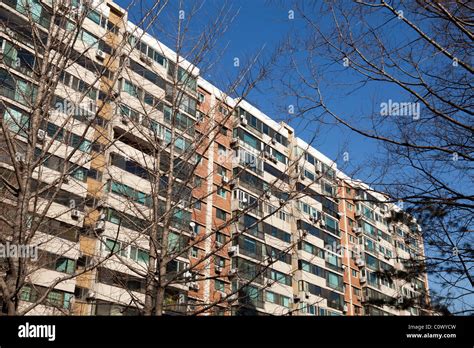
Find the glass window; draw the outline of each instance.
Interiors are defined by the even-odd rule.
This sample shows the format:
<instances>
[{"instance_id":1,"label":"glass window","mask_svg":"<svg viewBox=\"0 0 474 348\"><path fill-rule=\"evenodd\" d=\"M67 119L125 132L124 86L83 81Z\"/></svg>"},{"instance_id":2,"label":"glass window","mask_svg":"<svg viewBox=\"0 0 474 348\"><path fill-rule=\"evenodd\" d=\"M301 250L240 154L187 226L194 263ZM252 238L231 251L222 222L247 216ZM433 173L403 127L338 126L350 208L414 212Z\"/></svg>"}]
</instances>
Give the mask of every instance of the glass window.
<instances>
[{"instance_id":1,"label":"glass window","mask_svg":"<svg viewBox=\"0 0 474 348\"><path fill-rule=\"evenodd\" d=\"M216 217L221 220L224 220L224 222L227 218L227 213L224 211L218 208L216 208Z\"/></svg>"},{"instance_id":2,"label":"glass window","mask_svg":"<svg viewBox=\"0 0 474 348\"><path fill-rule=\"evenodd\" d=\"M222 188L218 188L217 191L217 195L225 199L227 195L227 191L226 190Z\"/></svg>"},{"instance_id":3,"label":"glass window","mask_svg":"<svg viewBox=\"0 0 474 348\"><path fill-rule=\"evenodd\" d=\"M275 303L276 301L276 294L272 292L268 291L266 293L266 299L268 302Z\"/></svg>"},{"instance_id":4,"label":"glass window","mask_svg":"<svg viewBox=\"0 0 474 348\"><path fill-rule=\"evenodd\" d=\"M48 303L51 305L56 306L61 306L63 297L61 293L57 291L50 291L47 296Z\"/></svg>"},{"instance_id":5,"label":"glass window","mask_svg":"<svg viewBox=\"0 0 474 348\"><path fill-rule=\"evenodd\" d=\"M218 152L219 156L226 156L227 152L226 147L220 144L218 144Z\"/></svg>"},{"instance_id":6,"label":"glass window","mask_svg":"<svg viewBox=\"0 0 474 348\"><path fill-rule=\"evenodd\" d=\"M225 291L225 282L224 282L220 280L216 279L214 282L215 288L215 290L220 291Z\"/></svg>"},{"instance_id":7,"label":"glass window","mask_svg":"<svg viewBox=\"0 0 474 348\"><path fill-rule=\"evenodd\" d=\"M75 270L75 261L73 260L62 257L61 257L56 260L55 269L56 271L71 274L73 274Z\"/></svg>"}]
</instances>

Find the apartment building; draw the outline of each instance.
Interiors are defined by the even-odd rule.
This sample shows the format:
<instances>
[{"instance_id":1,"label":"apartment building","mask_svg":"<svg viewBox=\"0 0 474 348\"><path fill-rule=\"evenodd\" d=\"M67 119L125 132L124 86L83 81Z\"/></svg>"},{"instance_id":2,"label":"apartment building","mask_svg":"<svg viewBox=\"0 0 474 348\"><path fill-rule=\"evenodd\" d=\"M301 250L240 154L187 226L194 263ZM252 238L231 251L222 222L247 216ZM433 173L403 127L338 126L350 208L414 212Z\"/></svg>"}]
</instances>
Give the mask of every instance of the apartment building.
<instances>
[{"instance_id":1,"label":"apartment building","mask_svg":"<svg viewBox=\"0 0 474 348\"><path fill-rule=\"evenodd\" d=\"M125 11L112 2L96 2L84 20L79 37L73 46L74 63L62 72L50 104L55 105L73 105L74 114L56 108L38 132L38 156L47 152L47 158L34 173L35 185L52 184L59 178L60 191L56 194L42 193L35 212L46 211L32 242L40 244L43 264L30 275L20 295L24 309L35 302L57 277L80 274L55 286L43 302L28 314L138 315L145 300L146 280L151 252L148 232L162 223L162 215L171 214L167 245L173 257L167 266L167 284L164 300L164 313L170 315L200 314L237 315L423 315L417 295L424 294L423 301L428 301L428 284L426 276L391 281L382 276L383 271L406 270L411 266L405 260L423 256L423 244L416 223L408 224L409 218L384 196L339 171L336 164L297 136L291 125L276 122L245 100L233 99L199 76L199 69L129 21ZM47 1L2 0L0 42L1 115L20 147L28 141L29 117L34 106L30 101L41 85L30 69L45 57L34 53L34 44L29 37L26 23L33 19L45 33L51 19ZM12 177L14 170L11 157L4 153L0 157L2 174ZM169 209L164 208L170 174L173 182ZM62 169L73 166L74 170L64 180ZM7 197L2 203L13 211ZM46 151L42 143L53 144Z\"/></svg>"}]
</instances>

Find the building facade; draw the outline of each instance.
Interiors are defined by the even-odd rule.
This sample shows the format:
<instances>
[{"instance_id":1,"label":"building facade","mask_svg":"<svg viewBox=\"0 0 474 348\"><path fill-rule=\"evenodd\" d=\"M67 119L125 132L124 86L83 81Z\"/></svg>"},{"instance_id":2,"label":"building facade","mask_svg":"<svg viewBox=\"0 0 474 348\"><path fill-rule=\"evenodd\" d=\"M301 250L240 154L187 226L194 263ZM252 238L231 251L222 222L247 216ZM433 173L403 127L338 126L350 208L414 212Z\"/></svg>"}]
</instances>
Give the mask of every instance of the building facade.
<instances>
[{"instance_id":1,"label":"building facade","mask_svg":"<svg viewBox=\"0 0 474 348\"><path fill-rule=\"evenodd\" d=\"M37 230L31 243L40 244L40 264L28 275L20 293L21 308L27 308L47 294L28 314L117 315L139 315L144 303L151 255L149 231L162 230L163 221L168 221L166 249L170 259L166 266L165 315L423 315L429 301L427 276L422 272L409 276L416 260L424 258L423 241L417 224L385 196L338 170L336 163L296 136L294 128L282 122L278 123L244 100L233 99L199 76L199 69L129 21L125 11L112 2L103 2L86 11L75 41L71 41L70 63L58 70L58 80L49 100L38 101L36 95L48 84L46 71L39 81L37 70L43 60L57 58L39 50L28 29L32 21L46 39L52 21L56 20L66 42L68 23L54 18L51 12L65 11L64 18L73 18L69 7L52 11L46 0L2 0L0 42L1 115L3 120L0 140L4 149L13 141L19 149L12 158L12 151L3 151L0 157L2 175L14 181L18 163L30 163L21 150L33 140L35 157L44 158L32 173L33 185L39 194L32 209L32 224ZM13 216L17 207L4 184L2 188L2 208ZM34 135L34 116L42 103L48 103L52 107ZM41 184L61 189L40 191ZM69 279L54 285L55 280L69 275Z\"/></svg>"}]
</instances>

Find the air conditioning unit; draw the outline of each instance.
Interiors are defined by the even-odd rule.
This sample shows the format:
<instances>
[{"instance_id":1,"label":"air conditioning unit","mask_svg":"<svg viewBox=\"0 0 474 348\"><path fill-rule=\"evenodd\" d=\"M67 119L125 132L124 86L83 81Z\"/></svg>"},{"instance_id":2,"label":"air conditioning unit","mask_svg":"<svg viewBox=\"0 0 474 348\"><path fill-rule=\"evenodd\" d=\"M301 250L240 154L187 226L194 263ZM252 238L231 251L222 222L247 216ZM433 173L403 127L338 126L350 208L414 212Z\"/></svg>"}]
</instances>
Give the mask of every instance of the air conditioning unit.
<instances>
[{"instance_id":1,"label":"air conditioning unit","mask_svg":"<svg viewBox=\"0 0 474 348\"><path fill-rule=\"evenodd\" d=\"M360 227L355 227L357 228L353 228L353 232L357 234L358 235L362 233L362 228Z\"/></svg>"},{"instance_id":2,"label":"air conditioning unit","mask_svg":"<svg viewBox=\"0 0 474 348\"><path fill-rule=\"evenodd\" d=\"M385 253L384 257L386 260L390 260L390 256L386 254Z\"/></svg>"},{"instance_id":3,"label":"air conditioning unit","mask_svg":"<svg viewBox=\"0 0 474 348\"><path fill-rule=\"evenodd\" d=\"M101 59L99 60L103 60L107 57L106 56L105 52L101 50L97 50L96 53L96 58Z\"/></svg>"},{"instance_id":4,"label":"air conditioning unit","mask_svg":"<svg viewBox=\"0 0 474 348\"><path fill-rule=\"evenodd\" d=\"M232 139L230 144L232 148L233 147L237 146L239 142L239 138L235 137L233 138Z\"/></svg>"},{"instance_id":5,"label":"air conditioning unit","mask_svg":"<svg viewBox=\"0 0 474 348\"><path fill-rule=\"evenodd\" d=\"M275 138L273 138L272 137L271 142L274 146L276 143L276 142Z\"/></svg>"},{"instance_id":6,"label":"air conditioning unit","mask_svg":"<svg viewBox=\"0 0 474 348\"><path fill-rule=\"evenodd\" d=\"M360 212L356 212L354 216L355 216L356 219L360 219L361 217L361 213Z\"/></svg>"},{"instance_id":7,"label":"air conditioning unit","mask_svg":"<svg viewBox=\"0 0 474 348\"><path fill-rule=\"evenodd\" d=\"M321 227L325 227L326 225L326 223L324 219L320 219L319 223Z\"/></svg>"},{"instance_id":8,"label":"air conditioning unit","mask_svg":"<svg viewBox=\"0 0 474 348\"><path fill-rule=\"evenodd\" d=\"M227 176L223 176L222 179L222 183L227 184L229 183L229 178Z\"/></svg>"},{"instance_id":9,"label":"air conditioning unit","mask_svg":"<svg viewBox=\"0 0 474 348\"><path fill-rule=\"evenodd\" d=\"M190 283L189 284L189 289L194 291L198 291L199 289L200 288L198 283L196 282L192 282Z\"/></svg>"},{"instance_id":10,"label":"air conditioning unit","mask_svg":"<svg viewBox=\"0 0 474 348\"><path fill-rule=\"evenodd\" d=\"M215 272L219 274L222 272L222 267L217 265L215 267Z\"/></svg>"},{"instance_id":11,"label":"air conditioning unit","mask_svg":"<svg viewBox=\"0 0 474 348\"><path fill-rule=\"evenodd\" d=\"M343 307L343 312L346 313L347 313L348 309L348 307L346 303Z\"/></svg>"},{"instance_id":12,"label":"air conditioning unit","mask_svg":"<svg viewBox=\"0 0 474 348\"><path fill-rule=\"evenodd\" d=\"M321 173L321 168L320 163L316 162L314 166L315 166L315 173L318 175L322 174Z\"/></svg>"},{"instance_id":13,"label":"air conditioning unit","mask_svg":"<svg viewBox=\"0 0 474 348\"><path fill-rule=\"evenodd\" d=\"M239 186L239 179L238 178L230 180L229 184L231 188L236 187L234 186Z\"/></svg>"},{"instance_id":14,"label":"air conditioning unit","mask_svg":"<svg viewBox=\"0 0 474 348\"><path fill-rule=\"evenodd\" d=\"M343 216L343 213L341 212L337 212L337 216L340 218L344 217Z\"/></svg>"},{"instance_id":15,"label":"air conditioning unit","mask_svg":"<svg viewBox=\"0 0 474 348\"><path fill-rule=\"evenodd\" d=\"M272 163L277 163L277 159L274 155L270 155L269 160L270 158L270 161L274 162Z\"/></svg>"},{"instance_id":16,"label":"air conditioning unit","mask_svg":"<svg viewBox=\"0 0 474 348\"><path fill-rule=\"evenodd\" d=\"M301 300L300 296L296 294L294 294L293 297L293 302L296 303L300 302Z\"/></svg>"},{"instance_id":17,"label":"air conditioning unit","mask_svg":"<svg viewBox=\"0 0 474 348\"><path fill-rule=\"evenodd\" d=\"M127 125L129 122L129 118L126 116L122 116L121 118L121 122L125 125Z\"/></svg>"},{"instance_id":18,"label":"air conditioning unit","mask_svg":"<svg viewBox=\"0 0 474 348\"><path fill-rule=\"evenodd\" d=\"M248 123L246 117L245 119L245 115L241 115L240 118L240 124L244 126L246 126Z\"/></svg>"},{"instance_id":19,"label":"air conditioning unit","mask_svg":"<svg viewBox=\"0 0 474 348\"><path fill-rule=\"evenodd\" d=\"M100 220L95 223L94 231L98 233L100 233L104 232L105 228L105 221Z\"/></svg>"},{"instance_id":20,"label":"air conditioning unit","mask_svg":"<svg viewBox=\"0 0 474 348\"><path fill-rule=\"evenodd\" d=\"M152 64L152 60L146 55L145 54L141 54L140 56L140 60L147 64L147 65L151 65Z\"/></svg>"},{"instance_id":21,"label":"air conditioning unit","mask_svg":"<svg viewBox=\"0 0 474 348\"><path fill-rule=\"evenodd\" d=\"M76 209L72 209L71 212L71 218L76 220L79 219L80 215L80 211Z\"/></svg>"},{"instance_id":22,"label":"air conditioning unit","mask_svg":"<svg viewBox=\"0 0 474 348\"><path fill-rule=\"evenodd\" d=\"M121 94L117 91L112 90L111 92L110 90L110 98L112 101L117 99L120 95Z\"/></svg>"},{"instance_id":23,"label":"air conditioning unit","mask_svg":"<svg viewBox=\"0 0 474 348\"><path fill-rule=\"evenodd\" d=\"M404 298L403 297L399 297L397 300L398 305L399 304L403 304L404 300Z\"/></svg>"},{"instance_id":24,"label":"air conditioning unit","mask_svg":"<svg viewBox=\"0 0 474 348\"><path fill-rule=\"evenodd\" d=\"M280 199L279 201L280 205L284 205L286 202L286 200L284 199Z\"/></svg>"},{"instance_id":25,"label":"air conditioning unit","mask_svg":"<svg viewBox=\"0 0 474 348\"><path fill-rule=\"evenodd\" d=\"M237 275L238 271L238 269L236 268L231 268L228 273L228 277L233 277Z\"/></svg>"},{"instance_id":26,"label":"air conditioning unit","mask_svg":"<svg viewBox=\"0 0 474 348\"><path fill-rule=\"evenodd\" d=\"M92 300L96 298L96 293L94 291L90 290L88 290L85 297L86 297L86 300Z\"/></svg>"},{"instance_id":27,"label":"air conditioning unit","mask_svg":"<svg viewBox=\"0 0 474 348\"><path fill-rule=\"evenodd\" d=\"M271 192L270 191L266 191L265 193L265 197L268 199L272 198L271 197Z\"/></svg>"},{"instance_id":28,"label":"air conditioning unit","mask_svg":"<svg viewBox=\"0 0 474 348\"><path fill-rule=\"evenodd\" d=\"M232 246L228 248L228 253L230 256L237 255L239 252L239 247L237 246Z\"/></svg>"},{"instance_id":29,"label":"air conditioning unit","mask_svg":"<svg viewBox=\"0 0 474 348\"><path fill-rule=\"evenodd\" d=\"M362 276L359 278L360 282L361 283L366 283L366 277L365 276Z\"/></svg>"},{"instance_id":30,"label":"air conditioning unit","mask_svg":"<svg viewBox=\"0 0 474 348\"><path fill-rule=\"evenodd\" d=\"M358 267L364 267L365 265L365 261L358 259L360 260L356 260L356 262L355 262Z\"/></svg>"},{"instance_id":31,"label":"air conditioning unit","mask_svg":"<svg viewBox=\"0 0 474 348\"><path fill-rule=\"evenodd\" d=\"M46 131L41 129L39 130L38 130L37 134L37 138L38 142L43 142L46 138Z\"/></svg>"},{"instance_id":32,"label":"air conditioning unit","mask_svg":"<svg viewBox=\"0 0 474 348\"><path fill-rule=\"evenodd\" d=\"M308 299L309 299L310 296L310 292L308 291L299 291L298 298L303 299L303 298Z\"/></svg>"}]
</instances>

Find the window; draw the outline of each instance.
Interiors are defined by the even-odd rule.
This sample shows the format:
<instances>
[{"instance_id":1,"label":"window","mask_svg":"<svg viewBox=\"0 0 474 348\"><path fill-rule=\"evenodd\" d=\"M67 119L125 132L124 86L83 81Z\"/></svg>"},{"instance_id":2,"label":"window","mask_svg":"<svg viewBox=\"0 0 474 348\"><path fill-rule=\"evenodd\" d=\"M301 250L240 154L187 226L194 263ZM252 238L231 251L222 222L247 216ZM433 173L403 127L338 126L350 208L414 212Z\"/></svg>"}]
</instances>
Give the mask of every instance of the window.
<instances>
[{"instance_id":1,"label":"window","mask_svg":"<svg viewBox=\"0 0 474 348\"><path fill-rule=\"evenodd\" d=\"M214 262L215 260L215 265L218 266L222 267L223 269L225 266L226 262L225 258L218 256L216 256Z\"/></svg>"},{"instance_id":2,"label":"window","mask_svg":"<svg viewBox=\"0 0 474 348\"><path fill-rule=\"evenodd\" d=\"M120 255L126 257L128 256L127 249L127 248L123 246L121 242L111 239L107 238L106 241L105 246L107 250L111 253Z\"/></svg>"},{"instance_id":3,"label":"window","mask_svg":"<svg viewBox=\"0 0 474 348\"><path fill-rule=\"evenodd\" d=\"M131 245L130 252L130 258L133 260L147 264L149 263L149 255L148 251L132 246Z\"/></svg>"},{"instance_id":4,"label":"window","mask_svg":"<svg viewBox=\"0 0 474 348\"><path fill-rule=\"evenodd\" d=\"M304 171L304 175L307 179L308 178L313 181L315 180L315 176L314 173L311 172L305 169Z\"/></svg>"},{"instance_id":5,"label":"window","mask_svg":"<svg viewBox=\"0 0 474 348\"><path fill-rule=\"evenodd\" d=\"M342 291L343 281L342 277L336 274L331 272L327 272L327 285L331 288Z\"/></svg>"},{"instance_id":6,"label":"window","mask_svg":"<svg viewBox=\"0 0 474 348\"><path fill-rule=\"evenodd\" d=\"M218 188L217 191L217 195L225 199L227 196L227 190L226 190L222 188Z\"/></svg>"},{"instance_id":7,"label":"window","mask_svg":"<svg viewBox=\"0 0 474 348\"><path fill-rule=\"evenodd\" d=\"M198 99L199 103L203 103L205 100L205 95L201 93L198 93Z\"/></svg>"},{"instance_id":8,"label":"window","mask_svg":"<svg viewBox=\"0 0 474 348\"><path fill-rule=\"evenodd\" d=\"M272 292L268 291L266 293L266 301L273 303L276 303L276 295L278 295Z\"/></svg>"},{"instance_id":9,"label":"window","mask_svg":"<svg viewBox=\"0 0 474 348\"><path fill-rule=\"evenodd\" d=\"M273 280L274 280L279 283L282 284L291 286L291 277L286 275L282 273L272 269L273 270L270 270L268 277Z\"/></svg>"},{"instance_id":10,"label":"window","mask_svg":"<svg viewBox=\"0 0 474 348\"><path fill-rule=\"evenodd\" d=\"M227 136L228 132L228 128L227 128L223 126L221 126L219 130L219 133L225 136Z\"/></svg>"},{"instance_id":11,"label":"window","mask_svg":"<svg viewBox=\"0 0 474 348\"><path fill-rule=\"evenodd\" d=\"M223 177L226 176L227 176L227 169L219 165L217 165L217 174Z\"/></svg>"},{"instance_id":12,"label":"window","mask_svg":"<svg viewBox=\"0 0 474 348\"><path fill-rule=\"evenodd\" d=\"M20 293L20 299L24 301L33 302L35 302L37 298L37 292L33 290L32 289L30 286L26 285L27 286L23 286Z\"/></svg>"},{"instance_id":13,"label":"window","mask_svg":"<svg viewBox=\"0 0 474 348\"><path fill-rule=\"evenodd\" d=\"M75 270L75 261L71 259L61 257L56 260L55 269L56 271L71 274L73 274Z\"/></svg>"},{"instance_id":14,"label":"window","mask_svg":"<svg viewBox=\"0 0 474 348\"><path fill-rule=\"evenodd\" d=\"M352 269L351 272L351 273L353 277L357 277L358 273L357 271Z\"/></svg>"},{"instance_id":15,"label":"window","mask_svg":"<svg viewBox=\"0 0 474 348\"><path fill-rule=\"evenodd\" d=\"M308 161L310 164L315 165L316 161L315 163L315 158L311 155L307 153L305 153L306 161Z\"/></svg>"},{"instance_id":16,"label":"window","mask_svg":"<svg viewBox=\"0 0 474 348\"><path fill-rule=\"evenodd\" d=\"M327 215L325 215L325 219L326 227L327 230L338 235L339 235L339 226L338 221L332 218Z\"/></svg>"},{"instance_id":17,"label":"window","mask_svg":"<svg viewBox=\"0 0 474 348\"><path fill-rule=\"evenodd\" d=\"M354 205L348 202L347 203L347 207L349 211L354 211Z\"/></svg>"},{"instance_id":18,"label":"window","mask_svg":"<svg viewBox=\"0 0 474 348\"><path fill-rule=\"evenodd\" d=\"M199 249L195 248L197 247L192 247L191 250L191 257L196 258L200 257L199 256Z\"/></svg>"},{"instance_id":19,"label":"window","mask_svg":"<svg viewBox=\"0 0 474 348\"><path fill-rule=\"evenodd\" d=\"M216 242L217 242L223 245L224 244L226 243L226 236L223 234L219 232L217 232L216 235Z\"/></svg>"},{"instance_id":20,"label":"window","mask_svg":"<svg viewBox=\"0 0 474 348\"><path fill-rule=\"evenodd\" d=\"M194 209L201 210L202 202L198 200L198 202L197 200L194 204Z\"/></svg>"},{"instance_id":21,"label":"window","mask_svg":"<svg viewBox=\"0 0 474 348\"><path fill-rule=\"evenodd\" d=\"M218 208L216 208L216 217L221 220L225 221L227 218L227 213L224 211Z\"/></svg>"},{"instance_id":22,"label":"window","mask_svg":"<svg viewBox=\"0 0 474 348\"><path fill-rule=\"evenodd\" d=\"M335 194L335 189L332 185L327 182L323 182L322 184L322 188L323 192L324 193L330 196L334 196Z\"/></svg>"},{"instance_id":23,"label":"window","mask_svg":"<svg viewBox=\"0 0 474 348\"><path fill-rule=\"evenodd\" d=\"M50 291L47 296L48 303L53 306L61 306L62 302L62 295L60 292L54 291Z\"/></svg>"},{"instance_id":24,"label":"window","mask_svg":"<svg viewBox=\"0 0 474 348\"><path fill-rule=\"evenodd\" d=\"M217 279L215 281L214 280L215 290L219 291L223 291L224 293L225 289L225 282Z\"/></svg>"},{"instance_id":25,"label":"window","mask_svg":"<svg viewBox=\"0 0 474 348\"><path fill-rule=\"evenodd\" d=\"M272 153L276 158L278 161L284 164L288 163L287 162L287 157L285 156L281 153L273 149L272 148Z\"/></svg>"},{"instance_id":26,"label":"window","mask_svg":"<svg viewBox=\"0 0 474 348\"><path fill-rule=\"evenodd\" d=\"M227 151L226 147L220 144L218 144L218 155L221 156L225 156L227 155Z\"/></svg>"},{"instance_id":27,"label":"window","mask_svg":"<svg viewBox=\"0 0 474 348\"><path fill-rule=\"evenodd\" d=\"M195 187L201 187L202 185L202 178L197 176L196 177L195 175L194 180Z\"/></svg>"}]
</instances>

